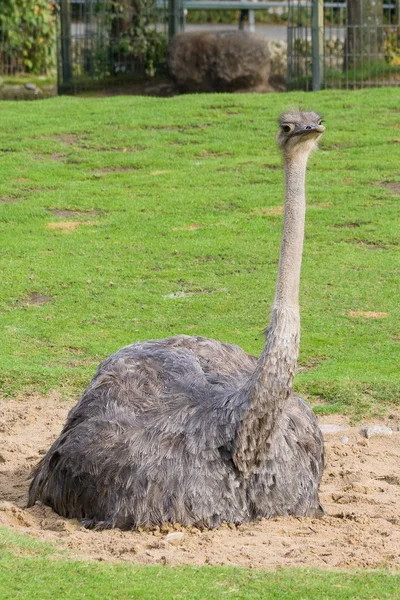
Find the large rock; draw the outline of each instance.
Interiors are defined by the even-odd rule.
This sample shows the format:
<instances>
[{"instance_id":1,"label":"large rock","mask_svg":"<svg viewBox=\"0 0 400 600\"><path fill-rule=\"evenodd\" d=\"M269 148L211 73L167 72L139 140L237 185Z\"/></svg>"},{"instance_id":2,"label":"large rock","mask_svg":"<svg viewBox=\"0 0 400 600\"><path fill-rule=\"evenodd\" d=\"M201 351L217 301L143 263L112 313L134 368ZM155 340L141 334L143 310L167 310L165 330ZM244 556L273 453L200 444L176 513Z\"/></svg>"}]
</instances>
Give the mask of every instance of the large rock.
<instances>
[{"instance_id":1,"label":"large rock","mask_svg":"<svg viewBox=\"0 0 400 600\"><path fill-rule=\"evenodd\" d=\"M168 66L170 75L182 92L224 92L254 90L261 91L266 91L270 90L268 82L270 74L270 54L266 40L258 34L242 31L224 31L220 32L186 32L175 35L168 44Z\"/></svg>"},{"instance_id":2,"label":"large rock","mask_svg":"<svg viewBox=\"0 0 400 600\"><path fill-rule=\"evenodd\" d=\"M57 85L46 85L41 88L32 83L20 84L15 84L13 85L9 84L3 85L0 81L0 100L34 100L56 96L57 94Z\"/></svg>"}]
</instances>

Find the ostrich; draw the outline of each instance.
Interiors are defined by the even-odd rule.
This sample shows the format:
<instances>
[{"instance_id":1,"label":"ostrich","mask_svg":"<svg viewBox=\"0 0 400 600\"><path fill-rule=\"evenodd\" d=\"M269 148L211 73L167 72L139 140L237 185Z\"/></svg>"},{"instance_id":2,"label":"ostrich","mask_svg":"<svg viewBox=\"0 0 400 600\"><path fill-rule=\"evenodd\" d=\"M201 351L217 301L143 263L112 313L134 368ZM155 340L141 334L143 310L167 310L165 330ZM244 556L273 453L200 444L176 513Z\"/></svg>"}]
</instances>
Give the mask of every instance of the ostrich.
<instances>
[{"instance_id":1,"label":"ostrich","mask_svg":"<svg viewBox=\"0 0 400 600\"><path fill-rule=\"evenodd\" d=\"M239 524L264 517L295 515L316 517L324 513L317 494L323 467L323 440L313 412L293 391L292 387L299 347L300 323L298 301L305 218L305 176L308 157L325 128L318 113L293 110L281 115L278 142L283 154L286 185L284 225L276 291L264 348L259 358L251 356L236 346L201 337L181 336L135 343L121 349L103 362L78 403L70 412L61 434L38 465L30 486L28 507L40 500L66 518L77 518L88 528L100 529L117 527L123 529L149 528L168 522L208 528L218 527L223 521Z\"/></svg>"}]
</instances>

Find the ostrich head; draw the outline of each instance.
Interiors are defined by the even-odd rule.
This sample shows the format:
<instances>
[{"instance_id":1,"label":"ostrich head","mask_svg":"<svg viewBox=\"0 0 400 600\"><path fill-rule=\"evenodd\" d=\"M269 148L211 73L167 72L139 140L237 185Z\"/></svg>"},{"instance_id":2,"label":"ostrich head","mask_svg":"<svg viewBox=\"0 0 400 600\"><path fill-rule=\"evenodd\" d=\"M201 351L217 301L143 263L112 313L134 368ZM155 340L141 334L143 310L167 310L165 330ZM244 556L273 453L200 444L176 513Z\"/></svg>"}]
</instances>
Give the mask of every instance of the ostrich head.
<instances>
[{"instance_id":1,"label":"ostrich head","mask_svg":"<svg viewBox=\"0 0 400 600\"><path fill-rule=\"evenodd\" d=\"M325 129L321 116L314 112L306 112L292 109L281 115L279 119L280 128L277 140L285 156L296 154L300 151L302 153L308 153L315 148L319 138Z\"/></svg>"}]
</instances>

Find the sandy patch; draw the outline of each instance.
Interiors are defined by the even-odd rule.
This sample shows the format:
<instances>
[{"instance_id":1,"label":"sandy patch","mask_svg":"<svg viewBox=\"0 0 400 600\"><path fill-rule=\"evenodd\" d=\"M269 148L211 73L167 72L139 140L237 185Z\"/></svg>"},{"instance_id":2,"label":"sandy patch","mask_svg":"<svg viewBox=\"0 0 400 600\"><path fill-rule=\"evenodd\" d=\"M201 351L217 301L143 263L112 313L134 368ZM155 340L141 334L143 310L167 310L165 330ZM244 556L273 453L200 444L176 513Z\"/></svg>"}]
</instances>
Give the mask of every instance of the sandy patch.
<instances>
[{"instance_id":1,"label":"sandy patch","mask_svg":"<svg viewBox=\"0 0 400 600\"><path fill-rule=\"evenodd\" d=\"M83 210L61 209L52 209L48 208L47 211L57 217L62 218L75 218L97 216L102 215L101 211L95 210Z\"/></svg>"},{"instance_id":2,"label":"sandy patch","mask_svg":"<svg viewBox=\"0 0 400 600\"><path fill-rule=\"evenodd\" d=\"M26 298L22 303L30 306L34 305L38 305L39 306L44 305L50 302L52 298L50 296L44 295L38 292L34 291L30 292Z\"/></svg>"},{"instance_id":3,"label":"sandy patch","mask_svg":"<svg viewBox=\"0 0 400 600\"><path fill-rule=\"evenodd\" d=\"M379 186L389 190L390 191L394 194L398 195L399 193L400 195L400 181L385 181L387 182L383 182L379 183Z\"/></svg>"},{"instance_id":4,"label":"sandy patch","mask_svg":"<svg viewBox=\"0 0 400 600\"><path fill-rule=\"evenodd\" d=\"M380 319L388 317L388 313L386 312L364 311L358 310L356 311L348 311L345 315L352 317L361 317L369 319Z\"/></svg>"},{"instance_id":5,"label":"sandy patch","mask_svg":"<svg viewBox=\"0 0 400 600\"><path fill-rule=\"evenodd\" d=\"M168 174L172 172L171 170L154 170L156 171L152 171L151 174L153 176Z\"/></svg>"},{"instance_id":6,"label":"sandy patch","mask_svg":"<svg viewBox=\"0 0 400 600\"><path fill-rule=\"evenodd\" d=\"M0 197L0 204L9 204L18 202L21 199L17 198L5 197Z\"/></svg>"},{"instance_id":7,"label":"sandy patch","mask_svg":"<svg viewBox=\"0 0 400 600\"><path fill-rule=\"evenodd\" d=\"M62 134L49 136L50 138L55 140L59 142L65 146L72 146L76 144L82 140L87 136L86 132L82 132L81 134L65 133Z\"/></svg>"},{"instance_id":8,"label":"sandy patch","mask_svg":"<svg viewBox=\"0 0 400 600\"><path fill-rule=\"evenodd\" d=\"M272 216L282 215L284 212L284 206L278 206L276 207L269 207L257 208L253 210L250 214L255 215L274 215Z\"/></svg>"},{"instance_id":9,"label":"sandy patch","mask_svg":"<svg viewBox=\"0 0 400 600\"><path fill-rule=\"evenodd\" d=\"M173 227L172 230L175 231L191 231L199 229L204 227L204 225L198 223L195 223L180 227Z\"/></svg>"},{"instance_id":10,"label":"sandy patch","mask_svg":"<svg viewBox=\"0 0 400 600\"><path fill-rule=\"evenodd\" d=\"M53 230L57 230L61 231L65 233L71 233L82 225L96 225L96 223L92 221L83 221L85 222L77 221L62 221L58 222L51 222L47 224L48 228Z\"/></svg>"},{"instance_id":11,"label":"sandy patch","mask_svg":"<svg viewBox=\"0 0 400 600\"><path fill-rule=\"evenodd\" d=\"M46 398L32 396L19 400L0 400L0 428L2 439L0 454L0 524L38 539L49 541L79 557L112 561L118 560L144 564L239 565L247 567L267 568L308 566L328 568L383 567L400 568L400 434L397 430L400 420L400 410L394 411L385 421L395 432L389 437L377 437L366 440L360 432L361 425L351 428L344 417L334 415L323 417L320 422L343 426L332 433L324 432L326 443L326 467L320 496L328 515L319 520L303 518L278 518L238 526L228 525L212 531L201 531L195 528L183 530L185 535L169 541L165 539L167 532L182 529L177 526L150 532L123 532L116 530L99 532L84 530L76 520L65 520L43 505L25 509L30 471L59 433L69 408L75 403L63 401L55 394Z\"/></svg>"}]
</instances>

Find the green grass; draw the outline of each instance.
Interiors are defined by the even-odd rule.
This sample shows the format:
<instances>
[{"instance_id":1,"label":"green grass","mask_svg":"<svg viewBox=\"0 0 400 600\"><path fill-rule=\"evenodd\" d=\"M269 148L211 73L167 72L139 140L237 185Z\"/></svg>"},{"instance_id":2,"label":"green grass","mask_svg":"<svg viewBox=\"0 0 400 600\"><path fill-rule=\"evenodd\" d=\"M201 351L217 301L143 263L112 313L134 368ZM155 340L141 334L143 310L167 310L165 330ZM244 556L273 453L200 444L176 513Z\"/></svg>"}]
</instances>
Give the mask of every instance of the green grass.
<instances>
[{"instance_id":1,"label":"green grass","mask_svg":"<svg viewBox=\"0 0 400 600\"><path fill-rule=\"evenodd\" d=\"M122 97L102 99L60 98L34 103L0 103L0 271L2 286L0 309L0 381L4 395L60 390L69 395L83 390L100 359L132 341L180 333L200 334L240 344L249 352L259 353L275 285L282 219L276 211L282 205L283 189L281 160L274 140L278 113L291 105L322 111L328 127L319 152L311 157L308 181L308 211L302 282L302 342L297 389L319 402L318 411L345 411L357 416L399 402L399 305L396 293L399 273L398 196L381 183L399 181L400 119L397 90L386 89L356 92L324 92L312 94L186 96L169 99ZM398 599L400 576L386 571L331 572L303 569L272 572L225 567L154 567L75 561L67 553L0 529L0 600L37 600L213 599ZM48 224L78 221L82 225L74 230L53 229ZM377 320L348 315L350 311L387 313ZM74 211L61 217L49 211L57 209Z\"/></svg>"},{"instance_id":2,"label":"green grass","mask_svg":"<svg viewBox=\"0 0 400 600\"><path fill-rule=\"evenodd\" d=\"M161 567L76 561L61 556L47 545L14 534L7 529L0 529L0 600L126 600L130 599L151 600L221 600L225 598L240 600L362 600L367 599L382 600L399 598L400 575L384 571L342 571L330 572L313 569L284 569L273 572L230 567Z\"/></svg>"},{"instance_id":3,"label":"green grass","mask_svg":"<svg viewBox=\"0 0 400 600\"><path fill-rule=\"evenodd\" d=\"M301 367L295 381L297 390L319 403L318 411L346 411L358 415L399 402L399 305L397 291L399 273L398 196L380 183L399 180L400 118L397 89L363 91L248 95L204 95L159 99L140 97L116 97L104 99L57 98L37 103L0 103L0 273L2 284L0 308L0 383L4 395L34 391L42 394L55 389L68 394L82 392L100 361L116 349L135 341L181 333L203 335L239 344L248 352L259 354L274 292L283 216L274 213L283 203L282 163L275 141L278 112L290 106L316 109L324 114L327 128L320 150L310 158L308 181L308 206L301 297L302 316ZM50 229L48 224L73 220L83 223L76 230ZM387 313L384 318L372 319L347 314L352 311ZM79 212L59 217L50 212L54 208ZM35 293L48 297L45 304L35 304Z\"/></svg>"},{"instance_id":4,"label":"green grass","mask_svg":"<svg viewBox=\"0 0 400 600\"><path fill-rule=\"evenodd\" d=\"M20 74L12 76L6 75L1 76L2 84L7 85L24 85L27 83L32 83L39 87L50 85L57 85L57 78L56 74L52 75L45 76L41 76L29 74Z\"/></svg>"}]
</instances>

